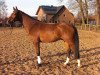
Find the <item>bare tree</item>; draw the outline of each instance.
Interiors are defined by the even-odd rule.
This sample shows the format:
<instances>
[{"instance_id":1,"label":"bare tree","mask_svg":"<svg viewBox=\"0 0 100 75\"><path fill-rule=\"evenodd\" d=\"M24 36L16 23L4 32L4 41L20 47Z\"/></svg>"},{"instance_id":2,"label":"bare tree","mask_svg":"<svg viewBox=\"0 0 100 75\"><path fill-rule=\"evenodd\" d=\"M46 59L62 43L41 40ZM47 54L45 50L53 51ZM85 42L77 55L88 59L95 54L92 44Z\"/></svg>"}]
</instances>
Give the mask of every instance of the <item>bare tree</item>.
<instances>
[{"instance_id":1,"label":"bare tree","mask_svg":"<svg viewBox=\"0 0 100 75\"><path fill-rule=\"evenodd\" d=\"M0 0L0 18L4 19L5 18L7 17L7 7L5 1L6 0Z\"/></svg>"},{"instance_id":2,"label":"bare tree","mask_svg":"<svg viewBox=\"0 0 100 75\"><path fill-rule=\"evenodd\" d=\"M71 9L75 9L73 10L77 9L77 11L80 10L82 19L82 22L84 25L85 21L85 17L83 7L84 9L83 5L83 1L81 0L73 0L69 1L71 0L65 0L67 1L68 1L69 5L70 10ZM64 0L60 0L58 1L63 2Z\"/></svg>"},{"instance_id":3,"label":"bare tree","mask_svg":"<svg viewBox=\"0 0 100 75\"><path fill-rule=\"evenodd\" d=\"M84 9L82 0L76 0L79 4L80 9L82 18L82 23L85 24L85 20Z\"/></svg>"},{"instance_id":4,"label":"bare tree","mask_svg":"<svg viewBox=\"0 0 100 75\"><path fill-rule=\"evenodd\" d=\"M100 0L96 0L96 24L99 25L100 25Z\"/></svg>"},{"instance_id":5,"label":"bare tree","mask_svg":"<svg viewBox=\"0 0 100 75\"><path fill-rule=\"evenodd\" d=\"M84 22L88 23L88 15L91 13L93 14L95 10L95 0L73 0L69 1L71 0L66 0L67 2L68 8L74 12L78 13L79 12L80 12L80 16L82 20L82 23L86 23ZM60 0L58 1L63 2L65 0ZM89 11L91 10L92 12Z\"/></svg>"},{"instance_id":6,"label":"bare tree","mask_svg":"<svg viewBox=\"0 0 100 75\"><path fill-rule=\"evenodd\" d=\"M86 22L88 25L88 5L87 0L85 0L85 8L86 18Z\"/></svg>"},{"instance_id":7,"label":"bare tree","mask_svg":"<svg viewBox=\"0 0 100 75\"><path fill-rule=\"evenodd\" d=\"M95 12L96 1L94 0L88 0L90 1L86 0L88 1L88 6L89 12L90 14L94 14Z\"/></svg>"}]
</instances>

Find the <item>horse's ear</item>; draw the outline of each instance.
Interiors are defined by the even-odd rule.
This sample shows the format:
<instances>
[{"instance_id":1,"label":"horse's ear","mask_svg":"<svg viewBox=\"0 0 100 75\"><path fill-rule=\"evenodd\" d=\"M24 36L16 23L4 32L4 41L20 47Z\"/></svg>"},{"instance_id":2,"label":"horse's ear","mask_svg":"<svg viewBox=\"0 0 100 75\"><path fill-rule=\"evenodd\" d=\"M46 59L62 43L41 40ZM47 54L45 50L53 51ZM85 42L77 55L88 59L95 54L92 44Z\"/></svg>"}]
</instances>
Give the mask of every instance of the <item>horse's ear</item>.
<instances>
[{"instance_id":1,"label":"horse's ear","mask_svg":"<svg viewBox=\"0 0 100 75\"><path fill-rule=\"evenodd\" d=\"M13 6L13 10L15 10L15 8Z\"/></svg>"},{"instance_id":2,"label":"horse's ear","mask_svg":"<svg viewBox=\"0 0 100 75\"><path fill-rule=\"evenodd\" d=\"M16 5L16 10L18 10L17 6Z\"/></svg>"}]
</instances>

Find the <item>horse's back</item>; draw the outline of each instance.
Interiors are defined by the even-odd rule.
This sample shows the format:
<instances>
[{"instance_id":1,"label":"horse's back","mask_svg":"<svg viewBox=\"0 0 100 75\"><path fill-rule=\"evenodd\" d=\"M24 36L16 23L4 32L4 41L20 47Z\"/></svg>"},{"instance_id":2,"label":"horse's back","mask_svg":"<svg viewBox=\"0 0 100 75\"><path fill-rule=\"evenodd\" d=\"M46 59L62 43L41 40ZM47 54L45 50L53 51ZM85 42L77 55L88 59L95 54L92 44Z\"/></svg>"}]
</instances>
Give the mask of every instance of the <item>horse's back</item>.
<instances>
[{"instance_id":1,"label":"horse's back","mask_svg":"<svg viewBox=\"0 0 100 75\"><path fill-rule=\"evenodd\" d=\"M48 42L55 41L60 39L67 40L67 39L72 37L73 33L73 27L65 23L58 23L54 24L47 24L41 25L39 30L40 32L39 36L41 41Z\"/></svg>"},{"instance_id":2,"label":"horse's back","mask_svg":"<svg viewBox=\"0 0 100 75\"><path fill-rule=\"evenodd\" d=\"M56 24L44 24L43 26L42 24L39 30L40 34L39 37L40 35L40 40L43 42L52 42L57 40L60 39L60 34Z\"/></svg>"}]
</instances>

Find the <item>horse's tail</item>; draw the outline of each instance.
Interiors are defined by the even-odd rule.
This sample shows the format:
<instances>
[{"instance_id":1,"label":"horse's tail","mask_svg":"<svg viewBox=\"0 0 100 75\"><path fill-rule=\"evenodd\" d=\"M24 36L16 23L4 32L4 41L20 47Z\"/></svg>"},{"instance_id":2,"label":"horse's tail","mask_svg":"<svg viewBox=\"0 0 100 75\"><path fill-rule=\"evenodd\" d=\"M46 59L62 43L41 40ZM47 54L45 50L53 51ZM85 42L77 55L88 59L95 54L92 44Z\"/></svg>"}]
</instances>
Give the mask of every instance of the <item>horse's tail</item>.
<instances>
[{"instance_id":1,"label":"horse's tail","mask_svg":"<svg viewBox=\"0 0 100 75\"><path fill-rule=\"evenodd\" d=\"M74 37L75 49L75 58L78 59L80 58L79 49L79 37L77 29L74 25L73 27L75 32Z\"/></svg>"}]
</instances>

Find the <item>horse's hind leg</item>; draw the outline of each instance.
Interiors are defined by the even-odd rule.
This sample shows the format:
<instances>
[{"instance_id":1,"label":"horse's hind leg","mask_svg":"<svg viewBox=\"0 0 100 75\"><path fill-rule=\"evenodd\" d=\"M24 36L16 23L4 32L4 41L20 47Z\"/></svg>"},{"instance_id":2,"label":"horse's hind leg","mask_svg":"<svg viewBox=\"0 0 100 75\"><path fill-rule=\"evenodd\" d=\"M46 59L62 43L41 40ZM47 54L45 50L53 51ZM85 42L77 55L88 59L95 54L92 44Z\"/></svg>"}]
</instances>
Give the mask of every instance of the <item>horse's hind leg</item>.
<instances>
[{"instance_id":1,"label":"horse's hind leg","mask_svg":"<svg viewBox=\"0 0 100 75\"><path fill-rule=\"evenodd\" d=\"M77 59L78 65L78 67L82 66L80 64L80 57L79 52L79 48L76 48L79 46L74 45L76 44L72 42L71 44L70 42L70 48L72 51L73 52L74 52L75 59Z\"/></svg>"}]
</instances>

